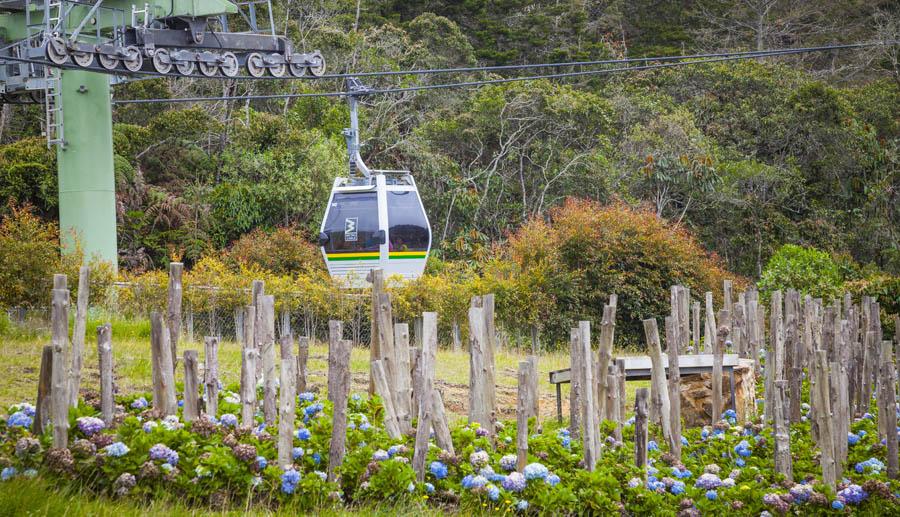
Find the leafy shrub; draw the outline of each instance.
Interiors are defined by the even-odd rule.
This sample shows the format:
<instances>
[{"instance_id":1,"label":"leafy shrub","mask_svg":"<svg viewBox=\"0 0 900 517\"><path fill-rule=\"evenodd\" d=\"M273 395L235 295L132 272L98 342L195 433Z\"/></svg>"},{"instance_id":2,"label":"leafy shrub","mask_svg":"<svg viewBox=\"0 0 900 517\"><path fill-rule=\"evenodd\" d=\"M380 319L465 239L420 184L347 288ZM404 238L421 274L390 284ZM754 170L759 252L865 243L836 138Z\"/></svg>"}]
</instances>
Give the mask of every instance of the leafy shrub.
<instances>
[{"instance_id":1,"label":"leafy shrub","mask_svg":"<svg viewBox=\"0 0 900 517\"><path fill-rule=\"evenodd\" d=\"M59 263L59 233L56 224L43 222L33 211L30 205L19 206L9 205L9 215L0 221L0 296L0 305L5 307L21 305L31 306L45 304L49 298L49 291L52 286L52 276L57 270Z\"/></svg>"},{"instance_id":2,"label":"leafy shrub","mask_svg":"<svg viewBox=\"0 0 900 517\"><path fill-rule=\"evenodd\" d=\"M820 297L827 301L840 294L843 281L838 265L828 253L815 248L788 244L782 246L769 260L760 278L759 287L762 295L766 298L775 290L793 288L814 297Z\"/></svg>"},{"instance_id":3,"label":"leafy shrub","mask_svg":"<svg viewBox=\"0 0 900 517\"><path fill-rule=\"evenodd\" d=\"M233 243L225 255L226 261L232 261L236 264L247 265L254 265L280 275L302 272L320 271L324 270L321 255L317 247L313 245L302 231L293 227L282 227L269 232L259 228L241 236L238 240Z\"/></svg>"}]
</instances>

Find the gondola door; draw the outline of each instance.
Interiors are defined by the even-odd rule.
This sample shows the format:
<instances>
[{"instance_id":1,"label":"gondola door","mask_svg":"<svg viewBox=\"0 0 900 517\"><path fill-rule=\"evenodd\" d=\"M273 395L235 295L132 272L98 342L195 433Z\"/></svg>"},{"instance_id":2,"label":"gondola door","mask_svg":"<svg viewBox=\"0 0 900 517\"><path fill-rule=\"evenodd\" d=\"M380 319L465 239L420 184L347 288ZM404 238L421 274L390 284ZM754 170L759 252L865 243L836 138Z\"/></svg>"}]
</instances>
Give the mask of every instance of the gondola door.
<instances>
[{"instance_id":1,"label":"gondola door","mask_svg":"<svg viewBox=\"0 0 900 517\"><path fill-rule=\"evenodd\" d=\"M364 286L366 274L372 269L379 267L387 253L386 236L386 216L382 215L384 193L374 186L356 187L339 187L336 181L323 223L319 241L330 276L345 279L352 286Z\"/></svg>"}]
</instances>

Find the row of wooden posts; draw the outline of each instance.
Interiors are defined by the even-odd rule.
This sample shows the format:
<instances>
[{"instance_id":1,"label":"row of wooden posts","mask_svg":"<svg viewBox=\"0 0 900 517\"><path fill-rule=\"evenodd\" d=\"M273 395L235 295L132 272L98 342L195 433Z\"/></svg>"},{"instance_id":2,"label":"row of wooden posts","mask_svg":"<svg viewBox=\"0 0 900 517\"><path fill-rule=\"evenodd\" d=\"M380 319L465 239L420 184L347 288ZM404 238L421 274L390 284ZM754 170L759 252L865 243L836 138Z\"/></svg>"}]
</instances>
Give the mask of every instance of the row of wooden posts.
<instances>
[{"instance_id":1,"label":"row of wooden posts","mask_svg":"<svg viewBox=\"0 0 900 517\"><path fill-rule=\"evenodd\" d=\"M848 296L824 308L821 300L801 297L795 290L772 293L767 345L764 307L754 289L740 293L734 301L731 283L726 281L724 307L715 315L711 293L705 294L706 308L702 334L703 349L713 353L711 424L718 422L723 410L722 358L728 347L759 365L760 350L766 350L765 387L765 420L774 426L776 471L791 478L789 423L800 421L800 383L805 369L811 379L810 400L814 439L821 449L824 481L833 486L846 464L849 420L865 412L873 394L877 394L880 438L891 438L896 427L894 353L890 341L882 341L878 303L866 297L856 306ZM410 347L409 325L394 322L390 294L385 291L382 270L373 270L369 391L384 400L385 430L393 439L415 432L414 467L420 480L424 478L428 439L433 428L438 447L454 452L442 396L434 383L437 346L437 313L422 313L418 344ZM246 426L256 422L258 380L263 382L262 414L266 425L278 425L279 464L290 465L297 394L307 390L308 337L299 337L295 356L293 335L283 331L280 340L281 372L276 372L274 296L265 294L263 282L253 281L251 304L244 309L241 374L241 420ZM614 439L621 440L626 409L624 360L612 358L617 301L614 294L604 307L597 354L593 354L590 321L582 321L570 331L571 373L570 433L583 441L586 469L593 470L600 453L599 423L606 419L616 423ZM648 422L659 423L669 452L680 459L681 441L679 354L700 350L701 334L698 302L690 303L690 291L681 285L671 287L671 314L664 319L669 373L667 377L656 319L643 321L651 366L651 388L638 390L635 403L635 462L646 467ZM89 271L85 266L79 274L79 292L72 343L68 344L69 295L65 275L55 275L52 302L52 343L42 355L35 431L41 432L48 419L53 422L54 447L67 446L67 411L78 399L88 295ZM495 356L497 344L493 294L474 297L468 313L470 366L469 419L493 435L497 423ZM159 415L176 414L175 371L181 324L182 264L170 264L167 314L151 313L151 349L154 408ZM350 384L350 341L343 339L343 323L332 320L329 324L328 397L335 407L328 473L334 479L334 468L343 460ZM218 391L218 338L206 337L202 382L206 395L201 401L198 351L184 350L184 421L191 422L204 413L216 415ZM518 367L517 446L520 469L526 464L529 418L539 418L537 356L528 356ZM114 418L111 329L108 324L97 328L102 418L109 423ZM897 440L888 439L888 476L897 477ZM417 429L412 428L413 415L417 416Z\"/></svg>"}]
</instances>

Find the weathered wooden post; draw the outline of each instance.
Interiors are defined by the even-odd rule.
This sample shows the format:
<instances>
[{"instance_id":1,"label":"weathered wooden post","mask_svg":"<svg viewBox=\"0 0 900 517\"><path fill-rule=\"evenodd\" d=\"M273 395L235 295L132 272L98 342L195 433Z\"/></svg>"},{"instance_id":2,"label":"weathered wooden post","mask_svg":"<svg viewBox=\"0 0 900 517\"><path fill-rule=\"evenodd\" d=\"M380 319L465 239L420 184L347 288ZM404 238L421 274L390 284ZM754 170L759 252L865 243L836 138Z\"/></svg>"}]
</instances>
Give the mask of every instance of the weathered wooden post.
<instances>
[{"instance_id":1,"label":"weathered wooden post","mask_svg":"<svg viewBox=\"0 0 900 517\"><path fill-rule=\"evenodd\" d=\"M395 372L398 368L395 352L393 320L391 298L390 293L383 293L378 296L375 311L377 322L379 353L376 359L381 360L387 377L388 385L393 389L389 396L394 397L393 390L397 385L398 378Z\"/></svg>"},{"instance_id":2,"label":"weathered wooden post","mask_svg":"<svg viewBox=\"0 0 900 517\"><path fill-rule=\"evenodd\" d=\"M153 311L150 316L151 326L151 343L152 367L154 367L154 393L153 406L160 417L177 414L177 401L175 391L173 360L171 353L172 349L169 342L169 330L165 325L161 314Z\"/></svg>"},{"instance_id":3,"label":"weathered wooden post","mask_svg":"<svg viewBox=\"0 0 900 517\"><path fill-rule=\"evenodd\" d=\"M454 455L454 449L442 397L440 391L434 387L431 391L432 426L435 434L435 441L439 448Z\"/></svg>"},{"instance_id":4,"label":"weathered wooden post","mask_svg":"<svg viewBox=\"0 0 900 517\"><path fill-rule=\"evenodd\" d=\"M425 312L422 316L422 351L417 364L422 397L419 407L413 459L413 467L419 482L424 481L426 460L431 427L434 421L433 412L433 403L429 404L433 387L437 346L437 313L431 312ZM493 435L493 429L489 430Z\"/></svg>"},{"instance_id":5,"label":"weathered wooden post","mask_svg":"<svg viewBox=\"0 0 900 517\"><path fill-rule=\"evenodd\" d=\"M681 417L679 351L678 343L680 342L679 333L679 326L677 322L671 315L665 318L668 361L668 391L670 406L670 411L669 415L671 432L670 439L668 444L670 453L674 455L677 460L681 460Z\"/></svg>"},{"instance_id":6,"label":"weathered wooden post","mask_svg":"<svg viewBox=\"0 0 900 517\"><path fill-rule=\"evenodd\" d=\"M517 471L522 472L527 464L528 458L528 420L530 408L529 391L529 363L523 360L519 365L517 376L518 381L516 414L517 418L516 440L517 458Z\"/></svg>"},{"instance_id":7,"label":"weathered wooden post","mask_svg":"<svg viewBox=\"0 0 900 517\"><path fill-rule=\"evenodd\" d=\"M612 356L615 324L615 308L607 303L604 307L600 333L598 356L597 374L596 385L599 388L596 390L598 415L602 418L607 418L609 414L607 407L607 380L608 370ZM587 364L593 365L593 360Z\"/></svg>"},{"instance_id":8,"label":"weathered wooden post","mask_svg":"<svg viewBox=\"0 0 900 517\"><path fill-rule=\"evenodd\" d=\"M205 355L204 381L206 396L206 414L215 417L218 413L218 338L214 336L208 336L204 338Z\"/></svg>"},{"instance_id":9,"label":"weathered wooden post","mask_svg":"<svg viewBox=\"0 0 900 517\"><path fill-rule=\"evenodd\" d=\"M594 471L599 454L598 424L596 418L596 413L593 389L584 389L581 395L582 401L582 409L581 416L584 423L584 433L583 440L584 444L585 464L588 471ZM581 386L589 387L593 385L593 369L589 366L592 362L592 354L590 336L590 322L582 320L579 324L579 334L581 349L582 372Z\"/></svg>"},{"instance_id":10,"label":"weathered wooden post","mask_svg":"<svg viewBox=\"0 0 900 517\"><path fill-rule=\"evenodd\" d=\"M485 400L490 421L490 433L492 437L495 431L496 415L497 410L496 397L496 373L495 354L498 346L497 333L495 322L495 298L493 293L487 293L481 297L484 321L484 353L486 369L485 373L487 389L485 393Z\"/></svg>"},{"instance_id":11,"label":"weathered wooden post","mask_svg":"<svg viewBox=\"0 0 900 517\"><path fill-rule=\"evenodd\" d=\"M378 309L380 297L384 292L384 273L382 268L375 268L370 271L367 279L372 283L370 319L370 363L381 358L380 333L378 326ZM375 385L373 373L370 369L370 378L368 390L370 395L375 394Z\"/></svg>"},{"instance_id":12,"label":"weathered wooden post","mask_svg":"<svg viewBox=\"0 0 900 517\"><path fill-rule=\"evenodd\" d=\"M470 371L470 391L469 395L470 401L469 421L478 423L493 437L493 431L487 391L494 391L494 385L489 383L487 350L484 313L482 308L470 307L469 311ZM428 404L420 404L420 415L423 407Z\"/></svg>"},{"instance_id":13,"label":"weathered wooden post","mask_svg":"<svg viewBox=\"0 0 900 517\"><path fill-rule=\"evenodd\" d=\"M816 350L815 355L817 363L813 388L816 394L815 401L817 405L812 411L818 423L819 435L819 445L821 452L820 463L822 467L824 484L830 487L835 487L837 477L835 459L833 426L831 412L829 380L827 352L823 350Z\"/></svg>"},{"instance_id":14,"label":"weathered wooden post","mask_svg":"<svg viewBox=\"0 0 900 517\"><path fill-rule=\"evenodd\" d=\"M618 422L618 403L616 398L618 391L618 371L614 363L609 366L606 378L606 385L604 391L604 398L605 412L598 420L598 424L604 420L608 420L614 422ZM617 434L615 439L619 439Z\"/></svg>"},{"instance_id":15,"label":"weathered wooden post","mask_svg":"<svg viewBox=\"0 0 900 517\"><path fill-rule=\"evenodd\" d=\"M337 469L343 462L345 450L347 419L347 405L350 388L350 360L352 341L341 339L343 332L342 324L338 321L329 321L331 347L329 347L328 362L328 398L333 404L333 426L329 452L329 459L327 473L327 480L333 482L337 480Z\"/></svg>"},{"instance_id":16,"label":"weathered wooden post","mask_svg":"<svg viewBox=\"0 0 900 517\"><path fill-rule=\"evenodd\" d=\"M66 351L68 339L68 325L69 293L68 289L54 289L52 293L51 321L52 333L52 361L50 403L53 438L53 447L60 448L67 448L69 423L68 418L69 399L67 391L69 380L66 357Z\"/></svg>"},{"instance_id":17,"label":"weathered wooden post","mask_svg":"<svg viewBox=\"0 0 900 517\"><path fill-rule=\"evenodd\" d=\"M293 456L293 436L296 406L296 388L295 383L297 378L296 369L297 365L292 354L293 340L291 333L285 333L280 338L280 354L281 360L279 406L278 435L278 464L283 468L292 464Z\"/></svg>"},{"instance_id":18,"label":"weathered wooden post","mask_svg":"<svg viewBox=\"0 0 900 517\"><path fill-rule=\"evenodd\" d=\"M376 394L382 399L384 414L384 424L385 430L391 439L398 439L402 435L399 422L394 404L394 400L388 374L386 372L385 364L383 360L376 360L370 366L372 377L375 384Z\"/></svg>"},{"instance_id":19,"label":"weathered wooden post","mask_svg":"<svg viewBox=\"0 0 900 517\"><path fill-rule=\"evenodd\" d=\"M40 369L37 398L35 406L35 416L33 421L32 430L33 434L40 435L44 432L45 426L51 417L51 404L52 378L53 356L53 345L47 345L43 347Z\"/></svg>"},{"instance_id":20,"label":"weathered wooden post","mask_svg":"<svg viewBox=\"0 0 900 517\"><path fill-rule=\"evenodd\" d=\"M538 367L538 355L530 355L525 358L529 363L529 386L532 402L532 406L529 414L535 418L535 429L541 430L540 405Z\"/></svg>"},{"instance_id":21,"label":"weathered wooden post","mask_svg":"<svg viewBox=\"0 0 900 517\"><path fill-rule=\"evenodd\" d=\"M257 350L251 346L246 345L242 350L241 391L241 400L242 404L241 417L241 423L246 426L255 426L255 416L257 401L256 378L256 364L259 354Z\"/></svg>"},{"instance_id":22,"label":"weathered wooden post","mask_svg":"<svg viewBox=\"0 0 900 517\"><path fill-rule=\"evenodd\" d=\"M394 326L394 338L395 354L397 362L395 374L396 378L395 394L397 415L402 433L409 433L412 428L411 424L412 416L411 408L412 404L412 385L409 348L409 333L408 324L399 323Z\"/></svg>"},{"instance_id":23,"label":"weathered wooden post","mask_svg":"<svg viewBox=\"0 0 900 517\"><path fill-rule=\"evenodd\" d=\"M880 392L878 396L881 406L879 410L879 419L884 421L884 427L886 431L887 457L887 474L890 479L898 479L898 463L900 459L898 455L898 441L896 435L897 422L895 386L896 380L891 341L882 341L879 373L880 377ZM895 330L895 337L898 331Z\"/></svg>"},{"instance_id":24,"label":"weathered wooden post","mask_svg":"<svg viewBox=\"0 0 900 517\"><path fill-rule=\"evenodd\" d=\"M171 356L173 359L173 379L175 365L178 356L177 349L180 336L182 317L181 313L182 309L182 299L183 291L182 280L183 264L178 262L171 262L169 265L169 278L167 302L167 321L169 336L169 342L171 349Z\"/></svg>"},{"instance_id":25,"label":"weathered wooden post","mask_svg":"<svg viewBox=\"0 0 900 517\"><path fill-rule=\"evenodd\" d=\"M713 371L711 380L712 396L712 423L714 424L721 419L724 408L722 392L723 378L723 357L726 339L729 334L728 327L723 323L729 320L726 310L719 311L719 321L722 322L718 329L715 341L713 359Z\"/></svg>"},{"instance_id":26,"label":"weathered wooden post","mask_svg":"<svg viewBox=\"0 0 900 517\"><path fill-rule=\"evenodd\" d=\"M451 326L452 336L452 348L453 352L460 352L462 347L461 340L461 333L460 326L458 320L454 318L452 322L452 328Z\"/></svg>"},{"instance_id":27,"label":"weathered wooden post","mask_svg":"<svg viewBox=\"0 0 900 517\"><path fill-rule=\"evenodd\" d=\"M301 393L308 391L307 382L307 367L309 352L309 337L301 336L298 340L297 373L296 392Z\"/></svg>"},{"instance_id":28,"label":"weathered wooden post","mask_svg":"<svg viewBox=\"0 0 900 517\"><path fill-rule=\"evenodd\" d=\"M571 439L578 439L581 434L580 430L581 424L580 412L581 408L581 364L580 343L579 328L570 328L570 413L569 428Z\"/></svg>"},{"instance_id":29,"label":"weathered wooden post","mask_svg":"<svg viewBox=\"0 0 900 517\"><path fill-rule=\"evenodd\" d=\"M706 330L705 334L706 338L704 342L704 353L712 353L717 337L717 332L718 328L716 325L713 301L713 296L712 292L706 292L705 295Z\"/></svg>"},{"instance_id":30,"label":"weathered wooden post","mask_svg":"<svg viewBox=\"0 0 900 517\"><path fill-rule=\"evenodd\" d=\"M198 355L197 350L184 350L184 393L183 420L186 422L192 422L198 418L200 414L199 388Z\"/></svg>"},{"instance_id":31,"label":"weathered wooden post","mask_svg":"<svg viewBox=\"0 0 900 517\"><path fill-rule=\"evenodd\" d=\"M729 319L734 313L733 308L733 282L729 279L724 279L723 285L724 310L728 311L728 315ZM719 321L720 325L724 325L730 329L730 325L723 321Z\"/></svg>"},{"instance_id":32,"label":"weathered wooden post","mask_svg":"<svg viewBox=\"0 0 900 517\"><path fill-rule=\"evenodd\" d=\"M799 292L793 289L788 289L785 307L786 316L785 327L786 362L785 369L789 386L789 398L788 407L789 419L791 423L798 423L801 419L801 397L803 358L800 332L799 328L800 308L800 297Z\"/></svg>"},{"instance_id":33,"label":"weathered wooden post","mask_svg":"<svg viewBox=\"0 0 900 517\"><path fill-rule=\"evenodd\" d=\"M623 440L622 433L624 425L626 410L626 393L625 389L626 375L624 359L620 358L615 360L615 368L616 372L615 381L615 397L613 402L616 407L614 418L616 423L615 432L615 439L620 442Z\"/></svg>"},{"instance_id":34,"label":"weathered wooden post","mask_svg":"<svg viewBox=\"0 0 900 517\"><path fill-rule=\"evenodd\" d=\"M81 265L79 272L79 280L76 307L76 313L72 337L72 352L69 391L71 407L76 407L78 403L83 362L87 312L89 303L90 285L90 267Z\"/></svg>"},{"instance_id":35,"label":"weathered wooden post","mask_svg":"<svg viewBox=\"0 0 900 517\"><path fill-rule=\"evenodd\" d=\"M651 318L643 321L647 346L651 361L651 409L650 414L651 422L659 421L666 443L670 442L672 438L671 422L669 417L671 406L666 381L666 370L664 364L657 324L656 320Z\"/></svg>"},{"instance_id":36,"label":"weathered wooden post","mask_svg":"<svg viewBox=\"0 0 900 517\"><path fill-rule=\"evenodd\" d=\"M850 352L848 347L849 333L849 323L845 320L839 320L835 333L835 364L832 368L833 382L834 387L833 391L835 398L832 404L835 424L836 456L839 471L837 475L841 478L843 469L846 464L848 453L848 442L846 438L850 430L850 418L848 367Z\"/></svg>"},{"instance_id":37,"label":"weathered wooden post","mask_svg":"<svg viewBox=\"0 0 900 517\"><path fill-rule=\"evenodd\" d=\"M250 342L257 351L257 356L255 378L257 382L263 378L262 346L264 327L263 320L265 316L260 305L261 299L265 294L264 287L264 282L259 280L253 280L251 290L252 294L251 303L255 309L254 316L254 322L252 327L253 333Z\"/></svg>"},{"instance_id":38,"label":"weathered wooden post","mask_svg":"<svg viewBox=\"0 0 900 517\"><path fill-rule=\"evenodd\" d=\"M770 345L766 354L765 371L765 396L764 417L767 422L773 419L775 381L784 378L784 332L782 291L776 290L771 294L770 323Z\"/></svg>"},{"instance_id":39,"label":"weathered wooden post","mask_svg":"<svg viewBox=\"0 0 900 517\"><path fill-rule=\"evenodd\" d=\"M648 457L648 406L649 390L646 388L640 388L636 391L635 406L635 433L634 437L635 457L635 464L641 470L643 479L646 479L647 474L646 469Z\"/></svg>"},{"instance_id":40,"label":"weathered wooden post","mask_svg":"<svg viewBox=\"0 0 900 517\"><path fill-rule=\"evenodd\" d=\"M97 327L97 337L100 383L101 411L101 416L105 424L108 426L112 423L114 415L113 361L111 343L111 325L108 323Z\"/></svg>"},{"instance_id":41,"label":"weathered wooden post","mask_svg":"<svg viewBox=\"0 0 900 517\"><path fill-rule=\"evenodd\" d=\"M773 409L774 421L774 436L775 456L774 460L776 473L783 474L788 481L793 480L790 444L790 434L789 425L785 417L785 412L783 406L787 384L787 380L779 379L775 383L774 405Z\"/></svg>"},{"instance_id":42,"label":"weathered wooden post","mask_svg":"<svg viewBox=\"0 0 900 517\"><path fill-rule=\"evenodd\" d=\"M274 425L277 417L277 382L275 352L275 318L274 295L261 295L258 300L257 307L257 322L258 326L256 330L263 374L263 414L266 425Z\"/></svg>"},{"instance_id":43,"label":"weathered wooden post","mask_svg":"<svg viewBox=\"0 0 900 517\"><path fill-rule=\"evenodd\" d=\"M693 349L695 354L700 354L701 348L701 339L700 316L700 311L701 305L699 301L692 302L692 329Z\"/></svg>"}]
</instances>

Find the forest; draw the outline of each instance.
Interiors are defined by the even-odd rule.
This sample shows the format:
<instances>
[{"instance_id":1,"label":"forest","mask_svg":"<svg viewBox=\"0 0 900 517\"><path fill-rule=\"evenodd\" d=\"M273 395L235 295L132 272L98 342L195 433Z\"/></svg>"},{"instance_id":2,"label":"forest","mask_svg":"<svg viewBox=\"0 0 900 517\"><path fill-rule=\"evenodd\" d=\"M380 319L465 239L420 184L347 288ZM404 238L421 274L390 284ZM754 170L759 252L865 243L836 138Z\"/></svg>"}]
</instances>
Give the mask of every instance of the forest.
<instances>
[{"instance_id":1,"label":"forest","mask_svg":"<svg viewBox=\"0 0 900 517\"><path fill-rule=\"evenodd\" d=\"M378 95L365 98L361 113L364 158L372 165L413 171L435 234L430 272L452 267L481 275L494 257L515 253L505 245L576 197L583 207L616 207L650 214L697 242L717 266L754 282L761 278L773 256L787 243L827 254L836 271L833 283L874 281L887 299L900 303L897 275L900 271L900 54L897 45L559 80L512 83L475 88ZM205 257L238 256L271 270L289 273L322 268L312 244L319 227L333 178L346 172L346 153L341 129L348 124L347 102L339 98L119 105L113 110L120 269L134 274L160 269L173 257L192 267ZM894 2L790 2L777 0L619 1L422 1L278 0L272 3L276 27L304 50L321 49L332 72L366 71L570 61L896 40L899 10ZM0 215L6 219L3 253L11 265L27 232L12 216L27 212L52 225L57 216L56 150L48 150L41 136L41 107L4 105L0 116ZM147 79L116 86L113 100L332 91L344 88L339 80L253 81ZM369 86L413 85L514 75L479 72L439 76L378 77ZM266 239L296 248L294 266L249 245ZM27 295L5 301L6 306L30 302ZM569 261L571 271L584 271L585 265Z\"/></svg>"}]
</instances>

